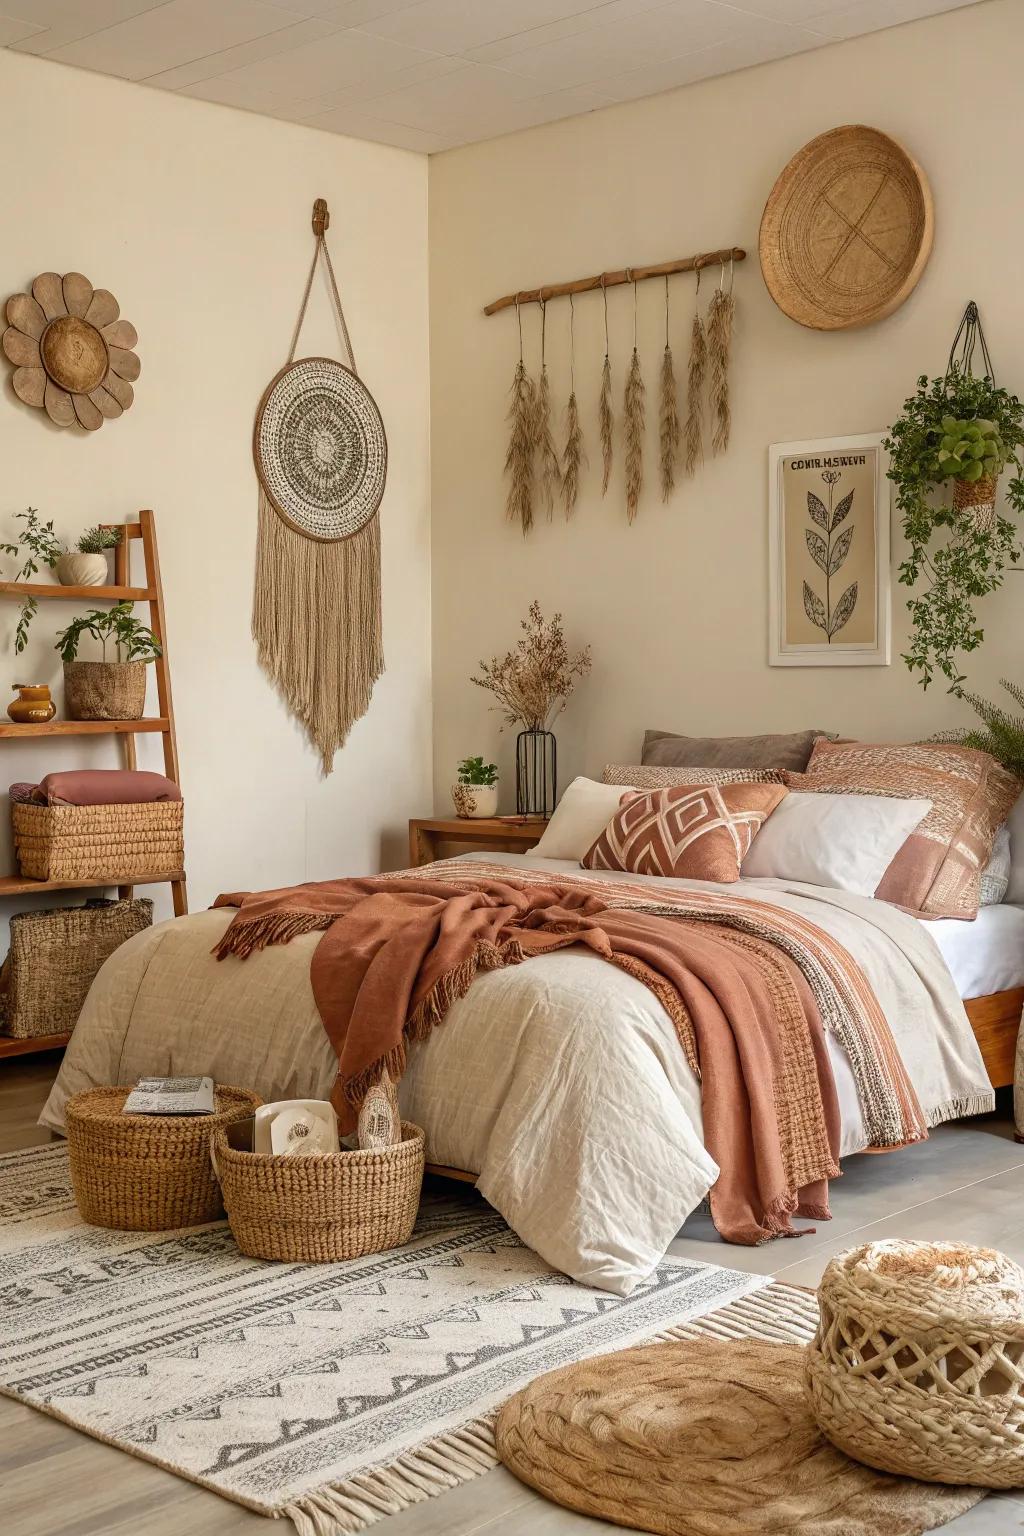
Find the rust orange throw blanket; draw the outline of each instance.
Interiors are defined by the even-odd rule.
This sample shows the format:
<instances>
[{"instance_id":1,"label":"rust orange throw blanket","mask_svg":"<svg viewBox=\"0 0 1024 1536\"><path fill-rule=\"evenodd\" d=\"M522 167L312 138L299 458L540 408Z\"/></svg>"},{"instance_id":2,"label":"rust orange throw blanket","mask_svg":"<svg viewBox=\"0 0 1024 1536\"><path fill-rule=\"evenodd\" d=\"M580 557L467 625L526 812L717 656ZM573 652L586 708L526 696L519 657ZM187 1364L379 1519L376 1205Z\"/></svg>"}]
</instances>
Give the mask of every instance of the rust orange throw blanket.
<instances>
[{"instance_id":1,"label":"rust orange throw blanket","mask_svg":"<svg viewBox=\"0 0 1024 1536\"><path fill-rule=\"evenodd\" d=\"M701 1079L705 1143L722 1172L711 1194L712 1215L723 1238L748 1245L791 1231L791 1214L828 1218L827 1180L837 1174L838 1108L818 1006L798 963L763 938L718 923L615 906L580 885L548 885L489 878L432 879L409 875L325 882L258 894L223 895L215 905L240 908L215 953L239 957L314 930L325 930L311 963L312 992L340 1065L333 1100L345 1130L352 1127L358 1106L385 1066L396 1079L404 1070L408 1043L424 1038L466 992L479 971L516 963L557 948L581 943L653 988L676 1024L682 1046Z\"/></svg>"}]
</instances>

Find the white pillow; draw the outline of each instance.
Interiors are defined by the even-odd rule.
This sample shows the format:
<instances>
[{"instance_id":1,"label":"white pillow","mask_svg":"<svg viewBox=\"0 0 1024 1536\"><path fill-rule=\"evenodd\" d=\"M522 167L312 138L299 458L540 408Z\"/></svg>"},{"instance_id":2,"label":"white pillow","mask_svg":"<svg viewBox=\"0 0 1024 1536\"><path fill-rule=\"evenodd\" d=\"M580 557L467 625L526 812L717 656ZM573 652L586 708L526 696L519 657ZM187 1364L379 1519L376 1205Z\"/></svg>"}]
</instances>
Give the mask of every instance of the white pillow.
<instances>
[{"instance_id":1,"label":"white pillow","mask_svg":"<svg viewBox=\"0 0 1024 1536\"><path fill-rule=\"evenodd\" d=\"M777 877L872 896L895 854L930 810L933 802L925 799L896 799L878 795L793 793L788 794L760 829L741 865L741 877Z\"/></svg>"},{"instance_id":2,"label":"white pillow","mask_svg":"<svg viewBox=\"0 0 1024 1536\"><path fill-rule=\"evenodd\" d=\"M1011 842L1009 826L1005 822L997 831L989 861L981 872L979 906L998 905L1006 897L1011 875Z\"/></svg>"},{"instance_id":3,"label":"white pillow","mask_svg":"<svg viewBox=\"0 0 1024 1536\"><path fill-rule=\"evenodd\" d=\"M1024 794L1022 794L1010 812L1006 824L1009 830L1011 862L1008 887L1003 899L1008 903L1024 903Z\"/></svg>"},{"instance_id":4,"label":"white pillow","mask_svg":"<svg viewBox=\"0 0 1024 1536\"><path fill-rule=\"evenodd\" d=\"M581 776L573 780L565 790L540 841L533 850L533 855L546 858L580 861L616 814L623 794L637 792L632 786L603 784Z\"/></svg>"}]
</instances>

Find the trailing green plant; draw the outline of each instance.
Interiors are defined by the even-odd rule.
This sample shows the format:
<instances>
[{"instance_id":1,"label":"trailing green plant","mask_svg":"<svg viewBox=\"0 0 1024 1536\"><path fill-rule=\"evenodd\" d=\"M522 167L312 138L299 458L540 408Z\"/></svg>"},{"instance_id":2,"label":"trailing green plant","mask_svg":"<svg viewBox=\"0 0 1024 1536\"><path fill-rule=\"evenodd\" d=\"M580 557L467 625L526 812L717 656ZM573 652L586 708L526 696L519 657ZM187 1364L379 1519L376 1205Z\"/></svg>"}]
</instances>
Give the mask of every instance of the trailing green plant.
<instances>
[{"instance_id":1,"label":"trailing green plant","mask_svg":"<svg viewBox=\"0 0 1024 1536\"><path fill-rule=\"evenodd\" d=\"M1007 505L1017 514L1024 512L1024 406L1014 394L996 386L988 372L982 379L971 375L969 351L962 360L952 360L945 376L929 380L924 374L883 443L890 455L889 473L909 550L899 569L899 580L908 587L922 586L907 603L912 625L910 648L902 658L926 689L937 673L947 679L952 693L960 692L963 681L958 656L976 650L985 636L975 614L976 602L1001 586L1006 570L1020 559L1018 524L998 512L988 526L967 507L959 509L947 500L935 502L935 489L957 480L973 485L985 475L997 476L1008 465L1017 470L1006 486Z\"/></svg>"},{"instance_id":2,"label":"trailing green plant","mask_svg":"<svg viewBox=\"0 0 1024 1536\"><path fill-rule=\"evenodd\" d=\"M1024 779L1024 715L1013 713L970 692L961 691L959 696L969 703L982 722L982 727L953 729L939 734L934 740L955 743L986 752L1019 777ZM1024 710L1024 686L1000 678L1001 684L1017 706Z\"/></svg>"},{"instance_id":3,"label":"trailing green plant","mask_svg":"<svg viewBox=\"0 0 1024 1536\"><path fill-rule=\"evenodd\" d=\"M22 560L13 580L20 582L30 581L42 564L52 569L64 551L64 546L54 533L52 520L42 523L37 509L29 507L25 512L15 514L15 518L25 524L14 542L0 542L0 552ZM38 607L36 598L28 594L23 600L15 635L15 651L19 654L25 650L30 626Z\"/></svg>"},{"instance_id":4,"label":"trailing green plant","mask_svg":"<svg viewBox=\"0 0 1024 1536\"><path fill-rule=\"evenodd\" d=\"M82 534L77 542L77 551L84 554L102 553L117 547L121 539L120 529L97 525Z\"/></svg>"},{"instance_id":5,"label":"trailing green plant","mask_svg":"<svg viewBox=\"0 0 1024 1536\"><path fill-rule=\"evenodd\" d=\"M93 610L74 619L71 624L57 635L55 646L66 663L77 659L78 649L83 636L87 635L97 640L101 645L103 661L107 661L107 645L113 643L117 662L141 661L148 664L162 654L161 646L150 629L133 616L133 603L125 601L117 604L108 610Z\"/></svg>"},{"instance_id":6,"label":"trailing green plant","mask_svg":"<svg viewBox=\"0 0 1024 1536\"><path fill-rule=\"evenodd\" d=\"M492 786L498 781L498 766L492 763L486 764L481 756L463 759L458 766L458 783L463 784L481 786Z\"/></svg>"}]
</instances>

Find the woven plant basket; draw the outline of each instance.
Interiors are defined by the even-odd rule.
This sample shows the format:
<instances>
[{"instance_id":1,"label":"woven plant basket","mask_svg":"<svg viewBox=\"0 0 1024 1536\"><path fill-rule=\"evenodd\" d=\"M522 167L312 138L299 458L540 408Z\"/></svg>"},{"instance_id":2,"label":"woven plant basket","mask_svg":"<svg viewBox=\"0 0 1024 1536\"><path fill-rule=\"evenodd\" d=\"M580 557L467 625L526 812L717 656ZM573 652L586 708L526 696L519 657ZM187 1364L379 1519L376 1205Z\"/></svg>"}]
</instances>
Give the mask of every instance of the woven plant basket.
<instances>
[{"instance_id":1,"label":"woven plant basket","mask_svg":"<svg viewBox=\"0 0 1024 1536\"><path fill-rule=\"evenodd\" d=\"M74 1096L67 1102L66 1121L72 1184L80 1214L87 1223L120 1230L143 1231L171 1230L217 1220L223 1213L220 1190L210 1159L211 1138L225 1123L252 1115L262 1099L246 1090L218 1085L215 1090L216 1114L195 1116L124 1115L121 1109L131 1089L124 1087L96 1088Z\"/></svg>"},{"instance_id":2,"label":"woven plant basket","mask_svg":"<svg viewBox=\"0 0 1024 1536\"><path fill-rule=\"evenodd\" d=\"M960 1244L886 1240L851 1249L830 1262L819 1287L820 1325L806 1356L806 1380L812 1409L823 1432L840 1450L871 1467L925 1481L996 1488L1024 1486L1024 1271L1001 1253Z\"/></svg>"},{"instance_id":3,"label":"woven plant basket","mask_svg":"<svg viewBox=\"0 0 1024 1536\"><path fill-rule=\"evenodd\" d=\"M78 720L132 720L141 718L144 712L146 691L146 662L123 662L72 661L63 663L65 699L68 718Z\"/></svg>"},{"instance_id":4,"label":"woven plant basket","mask_svg":"<svg viewBox=\"0 0 1024 1536\"><path fill-rule=\"evenodd\" d=\"M79 806L45 806L14 802L11 807L16 857L23 877L44 880L77 880L108 879L113 883L127 883L131 878L145 875L162 876L181 873L184 861L182 802L161 801L138 804Z\"/></svg>"},{"instance_id":5,"label":"woven plant basket","mask_svg":"<svg viewBox=\"0 0 1024 1536\"><path fill-rule=\"evenodd\" d=\"M225 1206L235 1240L243 1253L252 1257L298 1262L336 1262L400 1246L411 1237L417 1214L424 1169L424 1135L417 1126L403 1121L401 1142L380 1151L361 1150L320 1157L263 1155L230 1148L222 1131L216 1136L214 1146Z\"/></svg>"},{"instance_id":6,"label":"woven plant basket","mask_svg":"<svg viewBox=\"0 0 1024 1536\"><path fill-rule=\"evenodd\" d=\"M953 507L956 512L969 512L977 530L981 532L991 532L995 529L996 515L995 503L997 494L998 477L991 475L983 475L973 482L958 479L953 482Z\"/></svg>"},{"instance_id":7,"label":"woven plant basket","mask_svg":"<svg viewBox=\"0 0 1024 1536\"><path fill-rule=\"evenodd\" d=\"M93 979L106 959L125 941L152 924L153 902L147 899L124 899L115 901L95 900L82 905L16 914L10 919L10 951L0 970L0 1033L16 1038L28 1038L67 1033L73 1030Z\"/></svg>"}]
</instances>

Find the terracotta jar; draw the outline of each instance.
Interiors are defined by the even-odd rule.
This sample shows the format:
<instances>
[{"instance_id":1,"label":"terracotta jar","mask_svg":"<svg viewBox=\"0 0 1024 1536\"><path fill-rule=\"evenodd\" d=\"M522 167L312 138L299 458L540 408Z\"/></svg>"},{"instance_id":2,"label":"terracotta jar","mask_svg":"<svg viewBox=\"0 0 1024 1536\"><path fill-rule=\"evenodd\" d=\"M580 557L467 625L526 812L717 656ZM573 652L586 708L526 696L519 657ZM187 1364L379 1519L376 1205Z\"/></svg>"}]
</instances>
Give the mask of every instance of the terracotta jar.
<instances>
[{"instance_id":1,"label":"terracotta jar","mask_svg":"<svg viewBox=\"0 0 1024 1536\"><path fill-rule=\"evenodd\" d=\"M56 714L56 705L52 702L49 685L15 683L15 687L18 691L18 696L8 707L7 712L11 720L17 723L40 724L50 721Z\"/></svg>"}]
</instances>

